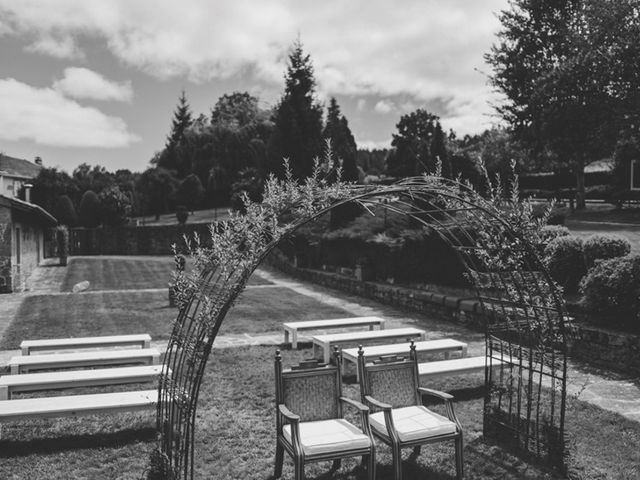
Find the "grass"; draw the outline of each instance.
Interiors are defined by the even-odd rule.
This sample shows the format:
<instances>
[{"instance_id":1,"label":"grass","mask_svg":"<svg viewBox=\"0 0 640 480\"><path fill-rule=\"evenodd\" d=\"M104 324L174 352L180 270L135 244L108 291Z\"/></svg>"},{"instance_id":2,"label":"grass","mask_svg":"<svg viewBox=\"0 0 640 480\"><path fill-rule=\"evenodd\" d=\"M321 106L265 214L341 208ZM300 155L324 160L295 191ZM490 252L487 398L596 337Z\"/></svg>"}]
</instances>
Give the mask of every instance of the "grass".
<instances>
[{"instance_id":1,"label":"grass","mask_svg":"<svg viewBox=\"0 0 640 480\"><path fill-rule=\"evenodd\" d=\"M228 216L229 207L220 207L189 212L187 223L211 223L217 220L225 220ZM175 213L161 214L157 221L155 215L137 217L133 219L134 225L137 220L140 225L172 225L178 223Z\"/></svg>"},{"instance_id":2,"label":"grass","mask_svg":"<svg viewBox=\"0 0 640 480\"><path fill-rule=\"evenodd\" d=\"M274 449L274 422L273 347L255 346L243 348L215 349L205 373L198 409L198 424L196 432L196 478L218 478L228 480L267 479L272 472ZM0 478L95 479L139 479L146 466L149 453L155 445L153 438L153 413L65 419L36 420L5 425L0 443ZM567 423L572 454L569 460L570 479L638 479L640 460L640 424L572 398L568 402ZM451 381L441 380L431 386L452 392L456 397L456 411L464 427L466 478L475 480L534 479L556 480L562 477L541 467L527 463L501 447L482 439L482 375L469 375ZM424 447L416 462L404 461L404 471L406 480L429 479L442 480L454 478L453 447L447 442ZM326 476L330 463L311 464L306 470L309 480L354 480L364 478L355 459L344 461L341 469L333 476ZM379 443L378 454L379 480L391 480L391 458L389 448ZM293 365L309 354L309 350L283 350L284 365ZM358 398L357 385L346 383L343 391L347 397ZM292 462L285 456L284 480L293 478Z\"/></svg>"},{"instance_id":3,"label":"grass","mask_svg":"<svg viewBox=\"0 0 640 480\"><path fill-rule=\"evenodd\" d=\"M94 291L75 294L60 294L29 296L24 299L15 318L5 332L0 344L0 349L17 349L23 339L93 336L138 333L149 333L154 340L168 339L178 310L169 306L167 291L124 290L120 291ZM281 322L293 320L299 321L350 316L349 312L323 303L314 299L281 287L254 288L248 287L226 317L220 331L220 335L249 333L256 334L281 331Z\"/></svg>"}]
</instances>

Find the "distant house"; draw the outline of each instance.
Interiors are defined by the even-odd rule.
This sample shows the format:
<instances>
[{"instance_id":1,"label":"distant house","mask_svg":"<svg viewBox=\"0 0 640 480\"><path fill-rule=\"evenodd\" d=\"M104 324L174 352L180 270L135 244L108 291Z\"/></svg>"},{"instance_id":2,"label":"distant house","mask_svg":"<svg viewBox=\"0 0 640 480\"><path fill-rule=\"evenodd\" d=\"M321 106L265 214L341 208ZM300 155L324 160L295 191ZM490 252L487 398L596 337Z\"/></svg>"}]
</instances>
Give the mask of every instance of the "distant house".
<instances>
[{"instance_id":1,"label":"distant house","mask_svg":"<svg viewBox=\"0 0 640 480\"><path fill-rule=\"evenodd\" d=\"M7 293L23 289L24 282L36 266L40 263L44 256L44 245L45 231L57 224L56 219L38 205L32 204L14 197L0 194L0 293Z\"/></svg>"},{"instance_id":2,"label":"distant house","mask_svg":"<svg viewBox=\"0 0 640 480\"><path fill-rule=\"evenodd\" d=\"M4 195L10 197L17 197L20 190L23 185L36 177L42 168L42 160L36 156L35 163L22 159L11 157L0 153L0 195Z\"/></svg>"}]
</instances>

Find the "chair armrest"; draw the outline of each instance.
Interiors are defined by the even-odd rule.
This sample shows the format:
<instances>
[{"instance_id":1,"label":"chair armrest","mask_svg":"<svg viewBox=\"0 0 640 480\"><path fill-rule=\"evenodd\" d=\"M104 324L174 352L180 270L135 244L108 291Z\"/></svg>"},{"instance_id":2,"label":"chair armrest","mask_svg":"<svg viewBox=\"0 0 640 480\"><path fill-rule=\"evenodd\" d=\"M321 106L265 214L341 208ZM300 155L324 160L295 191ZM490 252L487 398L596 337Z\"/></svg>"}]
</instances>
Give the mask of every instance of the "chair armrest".
<instances>
[{"instance_id":1,"label":"chair armrest","mask_svg":"<svg viewBox=\"0 0 640 480\"><path fill-rule=\"evenodd\" d=\"M279 410L279 413L285 417L288 420L293 423L299 423L300 419L300 416L293 413L283 404L279 404L278 406Z\"/></svg>"},{"instance_id":2,"label":"chair armrest","mask_svg":"<svg viewBox=\"0 0 640 480\"><path fill-rule=\"evenodd\" d=\"M447 393L440 391L426 388L422 387L418 387L418 389L419 393L423 395L427 395L438 398L444 401L449 401L453 400L453 396Z\"/></svg>"},{"instance_id":3,"label":"chair armrest","mask_svg":"<svg viewBox=\"0 0 640 480\"><path fill-rule=\"evenodd\" d=\"M388 404L379 401L372 397L368 395L367 394L364 398L366 402L367 403L375 407L386 411L390 411L392 408L392 406Z\"/></svg>"},{"instance_id":4,"label":"chair armrest","mask_svg":"<svg viewBox=\"0 0 640 480\"><path fill-rule=\"evenodd\" d=\"M361 412L369 412L369 408L360 402L357 401L346 397L340 397L339 400L356 408Z\"/></svg>"}]
</instances>

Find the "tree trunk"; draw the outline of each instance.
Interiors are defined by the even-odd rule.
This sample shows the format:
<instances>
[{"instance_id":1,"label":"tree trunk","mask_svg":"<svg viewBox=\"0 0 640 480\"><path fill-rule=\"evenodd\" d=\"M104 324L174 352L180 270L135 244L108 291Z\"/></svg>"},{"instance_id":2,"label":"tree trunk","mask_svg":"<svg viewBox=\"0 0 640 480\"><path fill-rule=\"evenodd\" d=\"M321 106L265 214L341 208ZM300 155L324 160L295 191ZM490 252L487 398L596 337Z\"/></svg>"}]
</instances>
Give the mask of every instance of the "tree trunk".
<instances>
[{"instance_id":1,"label":"tree trunk","mask_svg":"<svg viewBox=\"0 0 640 480\"><path fill-rule=\"evenodd\" d=\"M586 198L585 191L585 174L584 170L585 162L583 157L576 165L576 209L583 209L586 207L585 198Z\"/></svg>"}]
</instances>

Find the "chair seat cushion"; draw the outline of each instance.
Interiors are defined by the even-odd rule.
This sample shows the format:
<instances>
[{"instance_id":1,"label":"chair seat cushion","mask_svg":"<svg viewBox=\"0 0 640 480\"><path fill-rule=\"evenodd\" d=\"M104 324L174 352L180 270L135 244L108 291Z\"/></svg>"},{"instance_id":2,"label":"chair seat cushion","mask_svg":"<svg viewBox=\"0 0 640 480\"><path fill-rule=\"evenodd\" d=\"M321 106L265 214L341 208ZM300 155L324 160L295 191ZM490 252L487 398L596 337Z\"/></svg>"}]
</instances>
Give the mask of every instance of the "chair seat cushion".
<instances>
[{"instance_id":1,"label":"chair seat cushion","mask_svg":"<svg viewBox=\"0 0 640 480\"><path fill-rule=\"evenodd\" d=\"M367 448L371 445L370 438L361 432L362 431L344 419L333 419L321 421L303 422L299 424L300 430L301 444L306 455L315 455L354 449ZM289 424L283 427L283 434L286 440L291 443L291 429Z\"/></svg>"},{"instance_id":2,"label":"chair seat cushion","mask_svg":"<svg viewBox=\"0 0 640 480\"><path fill-rule=\"evenodd\" d=\"M426 439L437 436L456 433L457 427L455 423L423 406L410 406L391 410L394 424L401 442L407 442L422 439ZM385 437L389 437L384 417L384 412L380 411L370 415L370 424L373 431L382 435Z\"/></svg>"}]
</instances>

